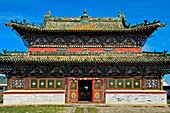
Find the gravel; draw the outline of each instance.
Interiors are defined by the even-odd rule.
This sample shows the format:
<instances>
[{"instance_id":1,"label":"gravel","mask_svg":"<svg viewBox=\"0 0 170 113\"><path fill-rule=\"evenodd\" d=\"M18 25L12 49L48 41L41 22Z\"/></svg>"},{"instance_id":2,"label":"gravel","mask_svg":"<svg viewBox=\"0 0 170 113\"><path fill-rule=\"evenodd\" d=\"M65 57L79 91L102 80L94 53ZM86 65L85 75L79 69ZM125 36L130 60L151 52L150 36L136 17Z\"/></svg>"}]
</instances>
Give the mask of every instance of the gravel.
<instances>
[{"instance_id":1,"label":"gravel","mask_svg":"<svg viewBox=\"0 0 170 113\"><path fill-rule=\"evenodd\" d=\"M126 107L120 106L122 107L97 107L98 111L98 113L170 113L170 108L160 107Z\"/></svg>"}]
</instances>

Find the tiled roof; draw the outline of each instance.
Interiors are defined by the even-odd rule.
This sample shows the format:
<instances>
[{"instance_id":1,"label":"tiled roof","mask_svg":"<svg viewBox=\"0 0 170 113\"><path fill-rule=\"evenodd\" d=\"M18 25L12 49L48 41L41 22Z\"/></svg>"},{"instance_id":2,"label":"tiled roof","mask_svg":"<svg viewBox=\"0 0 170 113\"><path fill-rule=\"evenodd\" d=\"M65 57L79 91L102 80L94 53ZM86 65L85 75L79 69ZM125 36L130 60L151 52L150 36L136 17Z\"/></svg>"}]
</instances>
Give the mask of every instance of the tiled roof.
<instances>
[{"instance_id":1,"label":"tiled roof","mask_svg":"<svg viewBox=\"0 0 170 113\"><path fill-rule=\"evenodd\" d=\"M145 20L143 23L134 25L132 26L126 24L126 18L123 13L119 12L118 17L100 17L102 18L96 17L92 17L87 15L85 10L84 15L77 17L60 17L52 16L50 12L47 12L45 16L44 17L44 23L40 25L36 25L32 24L26 22L26 20L23 20L23 22L13 21L12 19L11 23L5 23L6 26L11 26L15 29L19 28L21 29L39 31L60 31L65 30L63 31L68 31L72 30L81 31L81 30L86 31L90 30L91 31L120 31L139 30L145 30L149 28L155 28L155 29L162 26L165 26L165 24L160 24L160 21L155 21L151 23L149 23Z\"/></svg>"},{"instance_id":2,"label":"tiled roof","mask_svg":"<svg viewBox=\"0 0 170 113\"><path fill-rule=\"evenodd\" d=\"M155 64L170 63L170 55L163 52L141 52L143 53L137 52L109 52L93 53L95 52L87 53L66 53L52 52L46 53L48 52L42 53L32 53L22 52L24 53L16 52L16 53L14 52L12 53L1 54L0 57L0 62L3 63L44 63L85 63L104 63L123 64L131 64L140 63Z\"/></svg>"}]
</instances>

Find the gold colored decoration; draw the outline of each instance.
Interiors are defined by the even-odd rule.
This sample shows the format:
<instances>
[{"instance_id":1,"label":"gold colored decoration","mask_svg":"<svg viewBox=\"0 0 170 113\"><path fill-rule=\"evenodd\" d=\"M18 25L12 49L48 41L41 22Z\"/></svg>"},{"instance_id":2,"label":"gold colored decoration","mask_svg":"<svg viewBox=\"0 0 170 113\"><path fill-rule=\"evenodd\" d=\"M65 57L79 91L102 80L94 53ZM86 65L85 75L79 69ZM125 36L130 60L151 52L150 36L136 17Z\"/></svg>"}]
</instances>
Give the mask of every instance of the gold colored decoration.
<instances>
[{"instance_id":1,"label":"gold colored decoration","mask_svg":"<svg viewBox=\"0 0 170 113\"><path fill-rule=\"evenodd\" d=\"M91 24L86 25L88 24L82 25L84 24L78 24L77 28L73 28L73 29L80 30L99 30Z\"/></svg>"},{"instance_id":2,"label":"gold colored decoration","mask_svg":"<svg viewBox=\"0 0 170 113\"><path fill-rule=\"evenodd\" d=\"M75 87L75 84L72 84L72 87Z\"/></svg>"},{"instance_id":3,"label":"gold colored decoration","mask_svg":"<svg viewBox=\"0 0 170 113\"><path fill-rule=\"evenodd\" d=\"M99 92L95 92L94 97L96 98L94 99L99 99L100 97L100 93Z\"/></svg>"},{"instance_id":4,"label":"gold colored decoration","mask_svg":"<svg viewBox=\"0 0 170 113\"><path fill-rule=\"evenodd\" d=\"M100 84L96 83L96 87L99 87L99 85Z\"/></svg>"},{"instance_id":5,"label":"gold colored decoration","mask_svg":"<svg viewBox=\"0 0 170 113\"><path fill-rule=\"evenodd\" d=\"M73 92L71 94L71 99L76 99L76 94L77 93Z\"/></svg>"}]
</instances>

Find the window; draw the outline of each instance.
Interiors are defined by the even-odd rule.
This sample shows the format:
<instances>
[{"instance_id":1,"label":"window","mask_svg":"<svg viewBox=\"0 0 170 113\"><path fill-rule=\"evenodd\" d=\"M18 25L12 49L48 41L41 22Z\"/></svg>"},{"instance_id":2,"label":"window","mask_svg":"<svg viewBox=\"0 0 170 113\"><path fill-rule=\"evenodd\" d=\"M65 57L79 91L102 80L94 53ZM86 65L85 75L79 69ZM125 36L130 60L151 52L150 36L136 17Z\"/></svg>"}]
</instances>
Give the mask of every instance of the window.
<instances>
[{"instance_id":1,"label":"window","mask_svg":"<svg viewBox=\"0 0 170 113\"><path fill-rule=\"evenodd\" d=\"M126 86L125 84L126 88L132 88L132 80L125 80Z\"/></svg>"},{"instance_id":2,"label":"window","mask_svg":"<svg viewBox=\"0 0 170 113\"><path fill-rule=\"evenodd\" d=\"M108 87L109 85L109 88L115 88L115 80L111 79L109 81Z\"/></svg>"},{"instance_id":3,"label":"window","mask_svg":"<svg viewBox=\"0 0 170 113\"><path fill-rule=\"evenodd\" d=\"M12 88L15 89L23 89L24 87L24 80L22 79L13 79L12 82Z\"/></svg>"},{"instance_id":4,"label":"window","mask_svg":"<svg viewBox=\"0 0 170 113\"><path fill-rule=\"evenodd\" d=\"M39 88L46 88L46 80L39 80Z\"/></svg>"},{"instance_id":5,"label":"window","mask_svg":"<svg viewBox=\"0 0 170 113\"><path fill-rule=\"evenodd\" d=\"M146 88L151 89L157 89L158 87L158 79L147 79L146 82Z\"/></svg>"},{"instance_id":6,"label":"window","mask_svg":"<svg viewBox=\"0 0 170 113\"><path fill-rule=\"evenodd\" d=\"M38 88L38 85L37 82L38 84L37 80L31 80L31 88Z\"/></svg>"},{"instance_id":7,"label":"window","mask_svg":"<svg viewBox=\"0 0 170 113\"><path fill-rule=\"evenodd\" d=\"M48 80L48 88L54 88L54 80Z\"/></svg>"},{"instance_id":8,"label":"window","mask_svg":"<svg viewBox=\"0 0 170 113\"><path fill-rule=\"evenodd\" d=\"M134 80L134 88L140 88L140 80Z\"/></svg>"},{"instance_id":9,"label":"window","mask_svg":"<svg viewBox=\"0 0 170 113\"><path fill-rule=\"evenodd\" d=\"M123 88L123 84L124 86L123 81L123 80L117 80L117 88Z\"/></svg>"}]
</instances>

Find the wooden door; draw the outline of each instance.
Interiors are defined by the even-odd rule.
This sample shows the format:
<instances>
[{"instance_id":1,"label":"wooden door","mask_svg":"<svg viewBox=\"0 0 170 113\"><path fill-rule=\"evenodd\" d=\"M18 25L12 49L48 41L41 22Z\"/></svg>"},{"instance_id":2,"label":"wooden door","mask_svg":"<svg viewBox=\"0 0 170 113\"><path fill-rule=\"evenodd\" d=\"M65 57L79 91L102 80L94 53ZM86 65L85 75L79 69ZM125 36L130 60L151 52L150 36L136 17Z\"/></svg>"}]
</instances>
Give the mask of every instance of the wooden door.
<instances>
[{"instance_id":1,"label":"wooden door","mask_svg":"<svg viewBox=\"0 0 170 113\"><path fill-rule=\"evenodd\" d=\"M70 80L69 84L68 85L70 94L69 92L69 98L70 102L78 102L78 80Z\"/></svg>"},{"instance_id":2,"label":"wooden door","mask_svg":"<svg viewBox=\"0 0 170 113\"><path fill-rule=\"evenodd\" d=\"M102 97L101 92L101 80L93 80L92 83L92 102L101 102L101 95Z\"/></svg>"}]
</instances>

